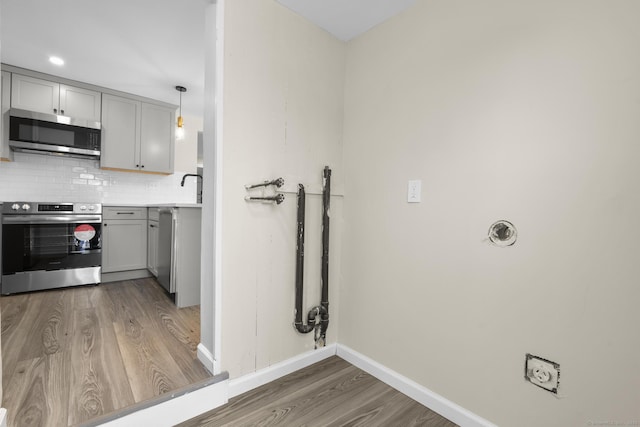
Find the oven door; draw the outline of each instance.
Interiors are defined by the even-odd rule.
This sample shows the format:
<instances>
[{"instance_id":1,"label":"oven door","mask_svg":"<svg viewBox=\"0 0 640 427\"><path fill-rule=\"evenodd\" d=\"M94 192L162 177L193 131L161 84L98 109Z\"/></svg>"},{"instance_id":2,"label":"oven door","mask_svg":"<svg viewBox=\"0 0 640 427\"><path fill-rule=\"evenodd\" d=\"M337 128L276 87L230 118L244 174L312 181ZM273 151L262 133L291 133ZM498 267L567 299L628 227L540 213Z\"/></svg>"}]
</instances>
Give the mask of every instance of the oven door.
<instances>
[{"instance_id":1,"label":"oven door","mask_svg":"<svg viewBox=\"0 0 640 427\"><path fill-rule=\"evenodd\" d=\"M100 275L102 251L101 215L4 215L2 222L2 294L61 287L100 282Z\"/></svg>"}]
</instances>

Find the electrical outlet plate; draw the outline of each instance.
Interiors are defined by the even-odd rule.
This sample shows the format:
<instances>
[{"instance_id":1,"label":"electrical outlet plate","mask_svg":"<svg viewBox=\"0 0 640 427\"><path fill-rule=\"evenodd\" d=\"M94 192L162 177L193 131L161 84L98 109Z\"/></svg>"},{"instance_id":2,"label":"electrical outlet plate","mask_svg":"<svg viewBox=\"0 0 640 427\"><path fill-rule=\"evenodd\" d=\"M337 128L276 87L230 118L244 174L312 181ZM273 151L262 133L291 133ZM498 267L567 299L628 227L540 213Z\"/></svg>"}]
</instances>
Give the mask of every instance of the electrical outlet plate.
<instances>
[{"instance_id":1,"label":"electrical outlet plate","mask_svg":"<svg viewBox=\"0 0 640 427\"><path fill-rule=\"evenodd\" d=\"M525 379L535 385L556 394L559 386L560 370L560 366L559 364L537 356L526 354L525 369Z\"/></svg>"}]
</instances>

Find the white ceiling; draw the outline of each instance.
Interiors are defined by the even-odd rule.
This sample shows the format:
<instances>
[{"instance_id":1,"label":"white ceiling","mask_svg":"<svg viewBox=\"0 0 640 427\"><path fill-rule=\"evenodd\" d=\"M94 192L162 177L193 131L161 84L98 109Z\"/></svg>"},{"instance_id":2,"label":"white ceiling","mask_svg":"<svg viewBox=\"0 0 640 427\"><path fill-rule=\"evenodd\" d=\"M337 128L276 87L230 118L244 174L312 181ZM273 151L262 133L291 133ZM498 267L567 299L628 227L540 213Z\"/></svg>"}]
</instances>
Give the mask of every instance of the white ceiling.
<instances>
[{"instance_id":1,"label":"white ceiling","mask_svg":"<svg viewBox=\"0 0 640 427\"><path fill-rule=\"evenodd\" d=\"M342 40L347 41L363 33L411 6L416 0L277 0L282 4Z\"/></svg>"},{"instance_id":2,"label":"white ceiling","mask_svg":"<svg viewBox=\"0 0 640 427\"><path fill-rule=\"evenodd\" d=\"M4 63L164 101L178 105L179 94L175 89L176 84L184 86L189 90L183 95L183 115L202 116L204 89L204 44L205 8L211 0L0 0L0 60ZM279 0L282 4L343 40L349 40L410 6L414 0ZM48 63L50 54L62 57L66 62L62 68Z\"/></svg>"}]
</instances>

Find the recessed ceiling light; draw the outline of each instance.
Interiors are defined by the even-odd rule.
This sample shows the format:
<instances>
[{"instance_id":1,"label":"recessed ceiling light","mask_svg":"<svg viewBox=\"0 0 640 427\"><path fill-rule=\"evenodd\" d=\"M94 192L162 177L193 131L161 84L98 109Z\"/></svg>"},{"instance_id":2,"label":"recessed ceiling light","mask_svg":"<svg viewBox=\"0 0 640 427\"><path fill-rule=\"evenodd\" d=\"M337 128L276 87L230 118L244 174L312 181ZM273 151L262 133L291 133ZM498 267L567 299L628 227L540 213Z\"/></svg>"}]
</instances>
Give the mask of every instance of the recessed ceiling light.
<instances>
[{"instance_id":1,"label":"recessed ceiling light","mask_svg":"<svg viewBox=\"0 0 640 427\"><path fill-rule=\"evenodd\" d=\"M50 56L49 59L49 60L52 64L60 66L64 65L64 60L58 57L54 56Z\"/></svg>"}]
</instances>

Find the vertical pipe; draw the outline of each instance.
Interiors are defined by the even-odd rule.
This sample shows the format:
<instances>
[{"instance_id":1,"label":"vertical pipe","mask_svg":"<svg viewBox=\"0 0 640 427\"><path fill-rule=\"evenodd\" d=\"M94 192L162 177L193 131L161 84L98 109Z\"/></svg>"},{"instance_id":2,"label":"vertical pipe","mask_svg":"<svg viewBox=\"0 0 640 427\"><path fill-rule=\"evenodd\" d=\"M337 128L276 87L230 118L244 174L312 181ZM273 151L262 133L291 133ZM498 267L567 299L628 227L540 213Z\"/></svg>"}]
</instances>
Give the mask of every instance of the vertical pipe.
<instances>
[{"instance_id":1,"label":"vertical pipe","mask_svg":"<svg viewBox=\"0 0 640 427\"><path fill-rule=\"evenodd\" d=\"M321 280L322 284L321 301L321 305L326 311L328 318L328 313L329 299L328 295L329 251L329 219L330 199L331 169L326 165L324 169L323 207L322 230L322 249Z\"/></svg>"},{"instance_id":2,"label":"vertical pipe","mask_svg":"<svg viewBox=\"0 0 640 427\"><path fill-rule=\"evenodd\" d=\"M316 349L318 345L326 346L326 334L329 324L329 282L328 278L329 260L329 223L330 197L331 171L328 166L325 166L323 174L324 181L323 194L323 207L322 230L322 249L321 280L322 284L320 310L321 317L320 324L319 336L316 336Z\"/></svg>"},{"instance_id":3,"label":"vertical pipe","mask_svg":"<svg viewBox=\"0 0 640 427\"><path fill-rule=\"evenodd\" d=\"M302 323L302 309L303 287L304 265L304 236L305 232L304 228L305 220L305 200L306 196L304 186L300 183L297 198L297 230L296 253L296 265L295 288L295 324L297 329Z\"/></svg>"},{"instance_id":4,"label":"vertical pipe","mask_svg":"<svg viewBox=\"0 0 640 427\"><path fill-rule=\"evenodd\" d=\"M297 207L297 230L296 267L295 300L295 311L294 326L299 333L310 333L315 327L316 323L315 319L319 310L313 309L308 313L308 323L305 325L302 320L303 277L304 275L304 244L305 222L305 202L306 196L303 184L299 184Z\"/></svg>"}]
</instances>

